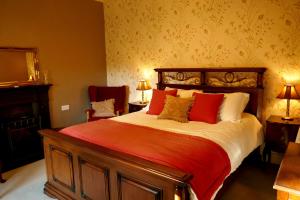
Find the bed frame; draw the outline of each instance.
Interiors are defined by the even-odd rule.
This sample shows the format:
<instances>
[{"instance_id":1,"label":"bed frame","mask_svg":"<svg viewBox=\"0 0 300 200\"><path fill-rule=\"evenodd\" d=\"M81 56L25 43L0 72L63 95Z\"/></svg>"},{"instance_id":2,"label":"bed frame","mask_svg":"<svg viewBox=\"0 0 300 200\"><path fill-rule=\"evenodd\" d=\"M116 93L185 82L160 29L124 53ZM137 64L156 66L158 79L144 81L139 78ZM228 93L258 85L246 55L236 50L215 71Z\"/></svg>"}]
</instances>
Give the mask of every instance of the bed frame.
<instances>
[{"instance_id":1,"label":"bed frame","mask_svg":"<svg viewBox=\"0 0 300 200\"><path fill-rule=\"evenodd\" d=\"M187 182L193 176L190 174L122 153L118 152L68 136L52 130L42 130L39 132L43 135L45 157L47 170L47 182L45 183L44 192L49 196L59 199L114 200L189 200L188 186ZM263 75L266 68L159 68L154 70L158 73L158 82L157 87L161 89L168 87L190 89L200 89L206 92L216 93L223 92L246 92L250 94L250 100L246 110L260 118L260 110L262 102L263 88Z\"/></svg>"}]
</instances>

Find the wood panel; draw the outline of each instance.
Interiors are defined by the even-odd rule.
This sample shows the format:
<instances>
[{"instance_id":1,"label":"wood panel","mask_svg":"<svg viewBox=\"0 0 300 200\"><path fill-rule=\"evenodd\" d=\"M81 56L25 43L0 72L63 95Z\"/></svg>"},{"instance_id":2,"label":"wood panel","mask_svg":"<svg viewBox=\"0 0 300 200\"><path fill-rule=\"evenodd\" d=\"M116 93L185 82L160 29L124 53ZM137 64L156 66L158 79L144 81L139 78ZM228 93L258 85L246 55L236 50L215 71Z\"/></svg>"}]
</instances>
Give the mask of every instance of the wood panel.
<instances>
[{"instance_id":1,"label":"wood panel","mask_svg":"<svg viewBox=\"0 0 300 200\"><path fill-rule=\"evenodd\" d=\"M138 180L126 177L120 174L118 174L118 182L119 200L130 200L134 199L153 200L160 200L163 198L162 195L162 189L156 187L150 184L148 184L144 182L138 181Z\"/></svg>"},{"instance_id":2,"label":"wood panel","mask_svg":"<svg viewBox=\"0 0 300 200\"><path fill-rule=\"evenodd\" d=\"M50 145L51 166L52 174L53 181L67 189L73 192L75 192L74 174L73 163L73 158L72 153L66 151L60 148Z\"/></svg>"},{"instance_id":3,"label":"wood panel","mask_svg":"<svg viewBox=\"0 0 300 200\"><path fill-rule=\"evenodd\" d=\"M78 162L79 160L79 174L81 189L81 197L84 199L91 200L95 200L99 199L104 200L109 200L109 170L106 168L98 166L98 165L91 162L83 159L79 157Z\"/></svg>"}]
</instances>

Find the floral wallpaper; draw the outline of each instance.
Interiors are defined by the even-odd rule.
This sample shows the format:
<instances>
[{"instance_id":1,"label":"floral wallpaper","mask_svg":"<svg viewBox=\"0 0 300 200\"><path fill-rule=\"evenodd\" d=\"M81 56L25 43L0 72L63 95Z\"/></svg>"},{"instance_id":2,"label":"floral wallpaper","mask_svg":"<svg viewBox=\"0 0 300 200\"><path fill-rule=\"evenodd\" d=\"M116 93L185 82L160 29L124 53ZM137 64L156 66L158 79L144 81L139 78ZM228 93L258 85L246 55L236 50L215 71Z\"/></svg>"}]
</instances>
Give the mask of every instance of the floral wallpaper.
<instances>
[{"instance_id":1,"label":"floral wallpaper","mask_svg":"<svg viewBox=\"0 0 300 200\"><path fill-rule=\"evenodd\" d=\"M152 69L159 67L268 67L264 80L265 88L264 109L263 113L265 118L272 114L285 115L286 101L275 98L285 82L297 83L300 79L300 0L173 0L103 0L105 16L108 85L120 85L125 84L130 86L130 101L139 100L141 96L140 91L135 90L138 79L149 79L154 87L157 80L157 75ZM300 116L300 101L295 100L291 101L291 114Z\"/></svg>"}]
</instances>

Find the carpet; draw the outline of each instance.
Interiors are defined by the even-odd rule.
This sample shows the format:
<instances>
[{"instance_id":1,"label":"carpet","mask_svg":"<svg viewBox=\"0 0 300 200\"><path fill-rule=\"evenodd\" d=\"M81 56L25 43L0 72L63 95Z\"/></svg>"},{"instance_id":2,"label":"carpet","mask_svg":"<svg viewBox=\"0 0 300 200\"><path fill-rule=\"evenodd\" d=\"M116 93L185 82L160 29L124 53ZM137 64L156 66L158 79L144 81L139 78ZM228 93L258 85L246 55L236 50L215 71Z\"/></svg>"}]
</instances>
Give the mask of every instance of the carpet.
<instances>
[{"instance_id":1,"label":"carpet","mask_svg":"<svg viewBox=\"0 0 300 200\"><path fill-rule=\"evenodd\" d=\"M46 181L46 176L45 163L44 159L39 161L35 162L13 170L7 172L3 174L4 177L7 181L4 183L0 184L0 199L3 200L54 200L43 193L44 184Z\"/></svg>"}]
</instances>

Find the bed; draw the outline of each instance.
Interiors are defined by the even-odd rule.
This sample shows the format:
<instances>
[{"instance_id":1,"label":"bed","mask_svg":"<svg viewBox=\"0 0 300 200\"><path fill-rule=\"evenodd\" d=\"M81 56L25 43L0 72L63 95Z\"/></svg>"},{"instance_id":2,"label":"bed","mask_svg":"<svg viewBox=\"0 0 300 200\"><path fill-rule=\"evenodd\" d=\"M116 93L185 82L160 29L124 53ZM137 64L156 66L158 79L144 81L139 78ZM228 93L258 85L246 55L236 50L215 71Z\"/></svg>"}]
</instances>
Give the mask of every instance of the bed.
<instances>
[{"instance_id":1,"label":"bed","mask_svg":"<svg viewBox=\"0 0 300 200\"><path fill-rule=\"evenodd\" d=\"M158 120L155 116L146 114L144 110L134 113L117 117L107 121L103 121L101 126L97 123L80 125L69 128L75 135L49 130L41 130L44 140L44 148L48 179L43 190L47 195L60 199L91 199L134 200L146 199L163 200L193 200L197 198L190 180L194 180L197 175L178 168L171 167L163 160L154 161L138 155L148 146L137 138L118 140L112 140L109 134L102 138L94 135L93 140L89 140L88 133L92 130L101 130L105 128L109 130L111 123L117 135L120 131L118 127L125 129L132 126L136 131L150 134L157 132L175 133L179 137L188 135L194 139L202 138L214 142L224 149L230 159L230 170L226 177L235 171L244 159L253 151L262 144L262 133L259 121L263 95L263 75L266 68L158 68L158 82L157 87L162 90L166 87L189 89L200 89L208 93L220 93L245 92L250 94L250 99L240 123L220 122L214 125L198 122L190 122L185 124L169 120ZM128 147L124 144L138 144L139 141L143 145L134 153L127 152ZM214 191L210 198L214 197L222 184ZM119 142L123 143L124 149L115 144ZM108 145L104 145L105 141L115 141ZM125 126L118 126L123 122ZM183 138L182 143L186 143ZM162 146L158 145L154 149Z\"/></svg>"}]
</instances>

